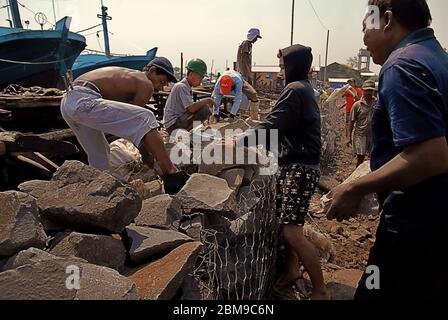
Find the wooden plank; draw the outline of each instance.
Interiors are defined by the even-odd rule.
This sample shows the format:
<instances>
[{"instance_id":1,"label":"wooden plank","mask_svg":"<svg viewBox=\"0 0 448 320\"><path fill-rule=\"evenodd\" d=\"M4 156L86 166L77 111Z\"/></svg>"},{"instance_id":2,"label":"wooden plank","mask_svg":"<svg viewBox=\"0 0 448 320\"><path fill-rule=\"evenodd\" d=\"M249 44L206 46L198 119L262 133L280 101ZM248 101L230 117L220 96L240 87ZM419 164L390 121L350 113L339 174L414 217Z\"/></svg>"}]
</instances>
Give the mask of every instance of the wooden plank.
<instances>
[{"instance_id":1,"label":"wooden plank","mask_svg":"<svg viewBox=\"0 0 448 320\"><path fill-rule=\"evenodd\" d=\"M71 129L65 129L63 130L53 131L51 132L40 134L38 136L43 139L49 140L60 141L67 140L72 138L76 136L75 135Z\"/></svg>"},{"instance_id":2,"label":"wooden plank","mask_svg":"<svg viewBox=\"0 0 448 320\"><path fill-rule=\"evenodd\" d=\"M76 145L67 142L61 141L50 140L44 139L36 135L25 135L18 132L0 132L0 141L4 144L6 149L6 153L23 152L37 152L60 155L61 156L67 156L75 154L79 151Z\"/></svg>"},{"instance_id":3,"label":"wooden plank","mask_svg":"<svg viewBox=\"0 0 448 320\"><path fill-rule=\"evenodd\" d=\"M39 97L26 97L22 96L14 97L15 96L8 97L4 96L0 96L0 108L6 109L8 110L20 108L28 108L51 107L59 107L63 96L53 97L45 97L47 96Z\"/></svg>"}]
</instances>

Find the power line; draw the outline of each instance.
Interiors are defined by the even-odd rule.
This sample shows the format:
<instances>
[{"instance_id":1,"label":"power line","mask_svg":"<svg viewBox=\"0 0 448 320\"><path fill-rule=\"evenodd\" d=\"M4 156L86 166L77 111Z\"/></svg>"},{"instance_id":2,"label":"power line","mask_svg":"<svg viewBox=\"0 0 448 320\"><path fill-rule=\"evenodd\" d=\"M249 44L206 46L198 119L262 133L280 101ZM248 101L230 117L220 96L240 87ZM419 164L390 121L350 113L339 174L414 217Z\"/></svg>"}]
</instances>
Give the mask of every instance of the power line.
<instances>
[{"instance_id":1,"label":"power line","mask_svg":"<svg viewBox=\"0 0 448 320\"><path fill-rule=\"evenodd\" d=\"M308 0L308 2L313 10L322 27L327 31L329 30L322 21L313 4L311 0Z\"/></svg>"},{"instance_id":2,"label":"power line","mask_svg":"<svg viewBox=\"0 0 448 320\"><path fill-rule=\"evenodd\" d=\"M104 30L100 30L98 31L97 31L83 35L85 37L86 37L90 36L95 35L103 31Z\"/></svg>"},{"instance_id":3,"label":"power line","mask_svg":"<svg viewBox=\"0 0 448 320\"><path fill-rule=\"evenodd\" d=\"M76 32L76 33L80 33L91 30L92 29L96 28L100 26L102 26L102 24L99 24L94 26L81 30Z\"/></svg>"}]
</instances>

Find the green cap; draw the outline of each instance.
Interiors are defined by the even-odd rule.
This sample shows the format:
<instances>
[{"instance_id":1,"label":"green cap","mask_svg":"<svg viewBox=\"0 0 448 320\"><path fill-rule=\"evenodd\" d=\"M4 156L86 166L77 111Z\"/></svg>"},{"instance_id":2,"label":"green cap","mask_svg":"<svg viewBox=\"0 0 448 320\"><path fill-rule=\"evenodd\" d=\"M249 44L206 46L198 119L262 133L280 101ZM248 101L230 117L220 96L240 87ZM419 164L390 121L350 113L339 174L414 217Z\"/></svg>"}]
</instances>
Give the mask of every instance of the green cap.
<instances>
[{"instance_id":1,"label":"green cap","mask_svg":"<svg viewBox=\"0 0 448 320\"><path fill-rule=\"evenodd\" d=\"M198 74L203 77L207 74L207 66L205 62L203 60L199 59L193 59L188 62L187 67L186 65L187 70L192 71Z\"/></svg>"}]
</instances>

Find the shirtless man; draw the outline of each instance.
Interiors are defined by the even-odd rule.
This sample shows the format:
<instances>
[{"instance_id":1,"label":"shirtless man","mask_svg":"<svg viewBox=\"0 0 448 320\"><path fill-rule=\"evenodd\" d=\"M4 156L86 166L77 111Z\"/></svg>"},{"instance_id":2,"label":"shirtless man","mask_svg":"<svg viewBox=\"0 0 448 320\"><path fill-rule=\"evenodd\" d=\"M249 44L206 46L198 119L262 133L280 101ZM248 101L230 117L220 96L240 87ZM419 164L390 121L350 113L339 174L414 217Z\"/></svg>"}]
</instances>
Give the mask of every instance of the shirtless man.
<instances>
[{"instance_id":1,"label":"shirtless man","mask_svg":"<svg viewBox=\"0 0 448 320\"><path fill-rule=\"evenodd\" d=\"M142 72L119 67L108 67L99 69L86 73L74 81L73 88L63 99L61 105L62 116L75 133L79 142L87 154L90 165L104 171L110 169L109 160L110 149L104 133L108 133L130 141L139 149L145 162L150 165L153 161L153 157L160 162L160 166L164 175L174 174L178 171L171 161L165 149L163 141L157 130L159 126L153 113L144 108L154 93L160 90L170 82L177 82L173 72L173 68L168 59L160 57L152 60Z\"/></svg>"}]
</instances>

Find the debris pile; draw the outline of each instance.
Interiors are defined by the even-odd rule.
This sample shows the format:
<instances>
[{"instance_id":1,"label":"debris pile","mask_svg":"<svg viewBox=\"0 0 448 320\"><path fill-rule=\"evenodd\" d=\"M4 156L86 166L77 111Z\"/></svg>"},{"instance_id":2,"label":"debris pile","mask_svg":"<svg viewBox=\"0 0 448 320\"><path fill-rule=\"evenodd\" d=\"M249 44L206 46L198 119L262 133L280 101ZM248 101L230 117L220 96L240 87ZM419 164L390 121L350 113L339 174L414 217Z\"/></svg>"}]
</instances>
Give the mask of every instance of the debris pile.
<instances>
[{"instance_id":1,"label":"debris pile","mask_svg":"<svg viewBox=\"0 0 448 320\"><path fill-rule=\"evenodd\" d=\"M218 168L213 164L203 163L195 167L214 174L194 173L181 191L173 196L164 193L163 186L153 170L146 169L128 176L131 181L125 182L106 172L102 172L77 161L67 161L55 172L50 181L36 180L23 183L17 188L21 191L9 191L0 193L0 267L0 299L215 299L226 295L238 298L262 298L266 296L275 271L272 267L275 257L275 245L277 223L274 212L275 178L261 175L258 165L243 165Z\"/></svg>"}]
</instances>

